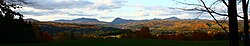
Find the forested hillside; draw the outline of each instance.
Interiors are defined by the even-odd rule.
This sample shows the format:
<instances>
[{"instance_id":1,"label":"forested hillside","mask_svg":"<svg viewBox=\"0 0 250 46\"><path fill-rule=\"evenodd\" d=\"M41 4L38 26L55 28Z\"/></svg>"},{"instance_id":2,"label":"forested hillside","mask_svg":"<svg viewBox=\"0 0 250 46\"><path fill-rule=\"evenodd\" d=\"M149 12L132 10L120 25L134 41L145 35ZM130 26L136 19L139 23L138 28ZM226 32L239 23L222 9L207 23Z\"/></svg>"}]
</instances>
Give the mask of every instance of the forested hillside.
<instances>
[{"instance_id":1,"label":"forested hillside","mask_svg":"<svg viewBox=\"0 0 250 46\"><path fill-rule=\"evenodd\" d=\"M137 22L125 24L121 24L118 26L125 28L125 29L138 30L141 28L139 27L143 27L145 26L150 28L151 32L151 33L155 34L159 34L163 32L183 32L181 33L190 32L224 32L220 26L218 26L216 22L212 20L151 20L153 21L145 22ZM220 22L223 26L227 28L228 31L228 27L227 23L228 25L227 21L223 21L221 20ZM239 23L239 31L243 31L243 23L244 22L240 21L242 23Z\"/></svg>"}]
</instances>

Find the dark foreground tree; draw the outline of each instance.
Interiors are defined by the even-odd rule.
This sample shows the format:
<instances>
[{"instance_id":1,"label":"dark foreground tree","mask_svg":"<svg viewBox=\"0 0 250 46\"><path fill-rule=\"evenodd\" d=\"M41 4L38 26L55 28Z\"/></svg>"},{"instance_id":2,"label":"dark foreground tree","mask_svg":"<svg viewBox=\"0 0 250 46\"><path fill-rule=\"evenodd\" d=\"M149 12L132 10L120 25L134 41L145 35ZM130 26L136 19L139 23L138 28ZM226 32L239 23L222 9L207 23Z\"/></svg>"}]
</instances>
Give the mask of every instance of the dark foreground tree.
<instances>
[{"instance_id":1,"label":"dark foreground tree","mask_svg":"<svg viewBox=\"0 0 250 46\"><path fill-rule=\"evenodd\" d=\"M18 12L13 11L12 9L20 8L22 8L14 4L13 4L6 2L11 0L0 0L0 38L1 36L0 41L0 43L20 43L35 42L37 40L34 33L34 28L33 28L31 23L29 22L25 22L23 19L23 15Z\"/></svg>"},{"instance_id":2,"label":"dark foreground tree","mask_svg":"<svg viewBox=\"0 0 250 46\"><path fill-rule=\"evenodd\" d=\"M248 41L250 41L249 38L249 25L248 14L248 10L249 0L248 1L244 0L242 0L242 6L244 18L244 35L245 33L244 40L244 46L250 46L250 42Z\"/></svg>"},{"instance_id":3,"label":"dark foreground tree","mask_svg":"<svg viewBox=\"0 0 250 46\"><path fill-rule=\"evenodd\" d=\"M228 3L229 1L228 6L228 10L229 24L229 32L230 36L229 34L230 38L230 46L239 46L239 41L238 28L238 24L237 13L237 9L236 0L229 0Z\"/></svg>"}]
</instances>

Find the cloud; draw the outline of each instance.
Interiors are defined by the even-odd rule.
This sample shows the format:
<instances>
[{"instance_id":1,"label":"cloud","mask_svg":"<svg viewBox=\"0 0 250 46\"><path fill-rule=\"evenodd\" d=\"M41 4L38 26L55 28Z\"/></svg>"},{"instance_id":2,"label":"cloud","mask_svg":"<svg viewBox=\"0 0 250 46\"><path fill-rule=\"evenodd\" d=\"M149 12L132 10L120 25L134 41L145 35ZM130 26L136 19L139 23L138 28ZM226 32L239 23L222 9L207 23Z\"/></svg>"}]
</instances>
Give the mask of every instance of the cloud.
<instances>
[{"instance_id":1,"label":"cloud","mask_svg":"<svg viewBox=\"0 0 250 46\"><path fill-rule=\"evenodd\" d=\"M120 0L96 0L92 1L84 0L28 0L25 2L29 2L33 4L27 4L22 6L37 8L35 9L43 9L47 10L60 9L75 8L88 8L100 10L104 10L117 9L123 7L121 6L125 6L125 3L128 1Z\"/></svg>"},{"instance_id":2,"label":"cloud","mask_svg":"<svg viewBox=\"0 0 250 46\"><path fill-rule=\"evenodd\" d=\"M166 7L162 6L141 6L137 8L142 8L142 10L137 10L135 14L135 15L142 16L163 16L172 15L174 15L172 14L176 12L172 12L175 10L172 10Z\"/></svg>"},{"instance_id":3,"label":"cloud","mask_svg":"<svg viewBox=\"0 0 250 46\"><path fill-rule=\"evenodd\" d=\"M105 10L109 10L121 8L123 6L127 6L124 4L128 2L124 0L95 0L91 2L94 3L85 7L85 8L89 8L102 11Z\"/></svg>"},{"instance_id":4,"label":"cloud","mask_svg":"<svg viewBox=\"0 0 250 46\"><path fill-rule=\"evenodd\" d=\"M100 15L104 15L109 13L112 12L112 9L118 9L124 6L127 1L123 0L26 0L26 2L29 2L33 4L31 4L21 5L25 8L19 9L23 11L20 12L23 13L25 15L31 15L38 16L54 14L63 14L73 16L89 16Z\"/></svg>"},{"instance_id":5,"label":"cloud","mask_svg":"<svg viewBox=\"0 0 250 46\"><path fill-rule=\"evenodd\" d=\"M196 17L201 18L206 18L211 19L211 16L207 14L209 13L204 12L203 14L199 15L200 13L200 11L186 11L175 9L171 9L165 6L144 6L139 8L143 8L143 10L137 10L139 11L135 12L137 14L134 14L140 16L144 17L148 17L146 16L153 17L151 16L155 17L159 17L160 15L160 19L162 17L173 17L173 16L183 19L198 18ZM220 18L220 16L216 15L216 17Z\"/></svg>"},{"instance_id":6,"label":"cloud","mask_svg":"<svg viewBox=\"0 0 250 46\"><path fill-rule=\"evenodd\" d=\"M27 2L31 2L33 4L28 4L23 6L30 7L32 7L38 9L44 9L48 10L59 9L70 8L74 8L85 7L83 6L94 4L92 2L81 0L27 0Z\"/></svg>"},{"instance_id":7,"label":"cloud","mask_svg":"<svg viewBox=\"0 0 250 46\"><path fill-rule=\"evenodd\" d=\"M79 13L77 14L68 14L71 16L96 16L94 15L88 15Z\"/></svg>"},{"instance_id":8,"label":"cloud","mask_svg":"<svg viewBox=\"0 0 250 46\"><path fill-rule=\"evenodd\" d=\"M23 11L19 13L22 13L20 14L29 15L40 16L44 15L48 15L50 13L38 12L33 12L27 11Z\"/></svg>"},{"instance_id":9,"label":"cloud","mask_svg":"<svg viewBox=\"0 0 250 46\"><path fill-rule=\"evenodd\" d=\"M27 15L23 18L31 18L36 19L42 21L50 21L62 19L67 19L68 20L78 18L82 18L82 16L71 16L63 14L50 14L50 15L36 16L31 15Z\"/></svg>"},{"instance_id":10,"label":"cloud","mask_svg":"<svg viewBox=\"0 0 250 46\"><path fill-rule=\"evenodd\" d=\"M115 18L110 16L105 16L103 17L98 17L101 19L106 19Z\"/></svg>"}]
</instances>

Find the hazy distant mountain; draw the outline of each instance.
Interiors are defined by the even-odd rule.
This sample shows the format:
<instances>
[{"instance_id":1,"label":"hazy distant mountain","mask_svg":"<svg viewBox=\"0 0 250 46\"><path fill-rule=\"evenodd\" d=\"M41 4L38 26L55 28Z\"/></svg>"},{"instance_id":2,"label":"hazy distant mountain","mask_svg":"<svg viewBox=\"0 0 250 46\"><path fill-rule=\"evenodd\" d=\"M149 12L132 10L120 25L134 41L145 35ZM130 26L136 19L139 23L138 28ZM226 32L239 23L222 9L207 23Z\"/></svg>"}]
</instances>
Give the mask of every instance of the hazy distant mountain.
<instances>
[{"instance_id":1,"label":"hazy distant mountain","mask_svg":"<svg viewBox=\"0 0 250 46\"><path fill-rule=\"evenodd\" d=\"M117 17L119 18L115 18L112 22L108 23L109 22L103 22L98 20L94 18L81 18L70 20L56 20L53 22L59 22L70 23L74 23L87 24L123 24L137 22L147 22L153 20L195 20L193 19L181 19L176 17L172 17L163 19L157 18L145 20L132 20L124 19ZM200 20L199 18L198 20Z\"/></svg>"},{"instance_id":2,"label":"hazy distant mountain","mask_svg":"<svg viewBox=\"0 0 250 46\"><path fill-rule=\"evenodd\" d=\"M205 19L196 18L190 19L191 18L187 19L184 20L203 20Z\"/></svg>"},{"instance_id":3,"label":"hazy distant mountain","mask_svg":"<svg viewBox=\"0 0 250 46\"><path fill-rule=\"evenodd\" d=\"M75 21L86 22L100 22L100 21L94 18L77 18L79 19L74 19L71 21Z\"/></svg>"},{"instance_id":4,"label":"hazy distant mountain","mask_svg":"<svg viewBox=\"0 0 250 46\"><path fill-rule=\"evenodd\" d=\"M67 20L56 20L53 22L60 22L67 23L71 23L84 24L95 24L93 25L100 24L108 24L110 23L100 21L94 18L77 18L79 19Z\"/></svg>"},{"instance_id":5,"label":"hazy distant mountain","mask_svg":"<svg viewBox=\"0 0 250 46\"><path fill-rule=\"evenodd\" d=\"M77 18L79 19L67 20L55 20L55 22L63 22L74 23L87 22L101 22L99 20L92 18Z\"/></svg>"},{"instance_id":6,"label":"hazy distant mountain","mask_svg":"<svg viewBox=\"0 0 250 46\"><path fill-rule=\"evenodd\" d=\"M24 19L24 21L36 22L40 22L40 21L35 19L29 18L28 19Z\"/></svg>"},{"instance_id":7,"label":"hazy distant mountain","mask_svg":"<svg viewBox=\"0 0 250 46\"><path fill-rule=\"evenodd\" d=\"M54 20L54 22L71 22L71 20L65 20L61 19L63 20Z\"/></svg>"},{"instance_id":8,"label":"hazy distant mountain","mask_svg":"<svg viewBox=\"0 0 250 46\"><path fill-rule=\"evenodd\" d=\"M146 22L150 20L128 20L124 19L117 17L119 18L116 18L110 23L115 24L122 24L134 22Z\"/></svg>"},{"instance_id":9,"label":"hazy distant mountain","mask_svg":"<svg viewBox=\"0 0 250 46\"><path fill-rule=\"evenodd\" d=\"M165 20L180 20L180 18L175 17L172 17L164 19Z\"/></svg>"},{"instance_id":10,"label":"hazy distant mountain","mask_svg":"<svg viewBox=\"0 0 250 46\"><path fill-rule=\"evenodd\" d=\"M124 19L117 17L119 18L116 18L110 23L115 24L123 24L135 22L147 22L153 20L181 20L181 19L176 17L172 17L164 19L156 18L148 20L128 20Z\"/></svg>"}]
</instances>

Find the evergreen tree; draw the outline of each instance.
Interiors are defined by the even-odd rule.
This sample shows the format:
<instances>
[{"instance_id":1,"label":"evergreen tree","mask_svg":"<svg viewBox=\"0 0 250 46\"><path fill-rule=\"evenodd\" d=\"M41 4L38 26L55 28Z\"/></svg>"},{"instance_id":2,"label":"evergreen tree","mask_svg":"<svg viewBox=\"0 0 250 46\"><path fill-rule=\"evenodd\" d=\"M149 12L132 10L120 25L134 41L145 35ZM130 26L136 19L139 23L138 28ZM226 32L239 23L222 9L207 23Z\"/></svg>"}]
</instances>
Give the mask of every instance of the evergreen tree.
<instances>
[{"instance_id":1,"label":"evergreen tree","mask_svg":"<svg viewBox=\"0 0 250 46\"><path fill-rule=\"evenodd\" d=\"M35 42L36 38L35 40L34 29L32 26L30 22L29 24L25 22L24 23L23 16L23 15L18 12L13 11L12 9L20 8L22 7L17 6L17 5L6 2L8 0L0 0L0 25L1 25L0 28L0 38L1 36L0 41L2 43L22 43L31 42ZM17 19L15 19L15 17L20 17Z\"/></svg>"}]
</instances>

